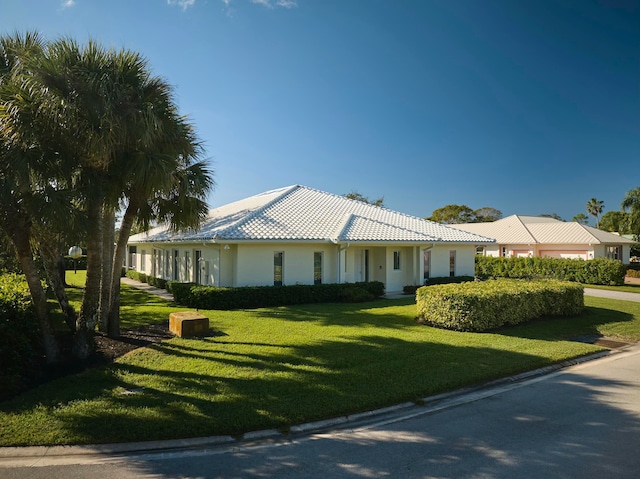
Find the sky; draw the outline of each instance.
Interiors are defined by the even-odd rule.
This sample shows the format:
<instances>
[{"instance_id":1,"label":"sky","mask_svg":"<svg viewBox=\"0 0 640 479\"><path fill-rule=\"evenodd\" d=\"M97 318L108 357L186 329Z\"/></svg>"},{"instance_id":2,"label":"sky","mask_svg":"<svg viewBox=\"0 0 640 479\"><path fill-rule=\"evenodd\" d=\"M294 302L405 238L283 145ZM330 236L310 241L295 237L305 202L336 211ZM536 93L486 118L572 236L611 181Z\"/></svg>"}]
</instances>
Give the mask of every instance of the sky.
<instances>
[{"instance_id":1,"label":"sky","mask_svg":"<svg viewBox=\"0 0 640 479\"><path fill-rule=\"evenodd\" d=\"M0 5L0 34L36 29L48 39L71 37L83 43L91 38L110 48L135 50L147 58L153 72L173 85L181 114L188 115L204 145L217 185L208 199L211 208L275 188L298 184L337 194L357 192L373 200L383 196L385 207L424 218L448 204L498 208L505 215L557 214L569 221L594 197L604 202L604 211L618 211L626 192L640 185L640 0L92 0L1 0Z\"/></svg>"}]
</instances>

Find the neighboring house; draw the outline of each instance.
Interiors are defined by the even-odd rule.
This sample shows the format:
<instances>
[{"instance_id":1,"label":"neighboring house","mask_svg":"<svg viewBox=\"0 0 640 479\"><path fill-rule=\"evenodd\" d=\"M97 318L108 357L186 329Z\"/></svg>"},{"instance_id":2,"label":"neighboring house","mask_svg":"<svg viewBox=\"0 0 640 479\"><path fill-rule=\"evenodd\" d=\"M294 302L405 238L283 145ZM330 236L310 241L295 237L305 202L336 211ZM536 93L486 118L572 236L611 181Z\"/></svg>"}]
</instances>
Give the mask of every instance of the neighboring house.
<instances>
[{"instance_id":1,"label":"neighboring house","mask_svg":"<svg viewBox=\"0 0 640 479\"><path fill-rule=\"evenodd\" d=\"M475 245L490 245L494 240L447 226L307 187L297 185L270 191L213 209L199 230L172 234L166 225L129 237L126 267L163 279L219 286L280 285L382 281L388 292L402 291L403 286L421 284L429 277L474 275Z\"/></svg>"},{"instance_id":2,"label":"neighboring house","mask_svg":"<svg viewBox=\"0 0 640 479\"><path fill-rule=\"evenodd\" d=\"M608 258L620 260L625 264L629 263L631 246L636 242L616 234L607 232L575 222L565 222L546 217L512 215L494 222L458 224L452 226L466 231L497 239L494 245L478 245L477 254L500 257L538 257L577 258L588 260L595 258Z\"/></svg>"}]
</instances>

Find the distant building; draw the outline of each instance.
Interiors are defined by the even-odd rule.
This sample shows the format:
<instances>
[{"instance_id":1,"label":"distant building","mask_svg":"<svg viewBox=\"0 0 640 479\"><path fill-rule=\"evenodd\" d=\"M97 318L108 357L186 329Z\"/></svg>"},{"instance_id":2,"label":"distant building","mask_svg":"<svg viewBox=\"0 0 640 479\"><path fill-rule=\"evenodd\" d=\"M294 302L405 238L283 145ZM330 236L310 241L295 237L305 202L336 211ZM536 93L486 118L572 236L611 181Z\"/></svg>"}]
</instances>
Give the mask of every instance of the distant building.
<instances>
[{"instance_id":1,"label":"distant building","mask_svg":"<svg viewBox=\"0 0 640 479\"><path fill-rule=\"evenodd\" d=\"M450 225L456 228L484 236L495 238L496 244L477 246L477 254L498 257L535 257L578 258L586 260L597 258L609 258L619 260L626 264L630 262L630 250L635 241L627 238L576 222L565 222L547 217L513 215L493 222L485 223L471 223Z\"/></svg>"}]
</instances>

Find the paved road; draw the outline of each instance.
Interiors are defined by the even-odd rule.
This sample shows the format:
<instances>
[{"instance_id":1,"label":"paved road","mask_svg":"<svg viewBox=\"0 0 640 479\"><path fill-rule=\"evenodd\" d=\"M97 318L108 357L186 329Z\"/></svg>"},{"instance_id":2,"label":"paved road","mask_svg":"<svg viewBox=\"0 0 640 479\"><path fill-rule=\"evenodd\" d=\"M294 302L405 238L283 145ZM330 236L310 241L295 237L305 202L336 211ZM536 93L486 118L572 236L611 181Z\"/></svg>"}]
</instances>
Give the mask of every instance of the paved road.
<instances>
[{"instance_id":1,"label":"paved road","mask_svg":"<svg viewBox=\"0 0 640 479\"><path fill-rule=\"evenodd\" d=\"M584 288L584 294L588 296L601 297L622 300L640 302L640 294L636 293L616 291L612 290L608 290L589 288Z\"/></svg>"},{"instance_id":2,"label":"paved road","mask_svg":"<svg viewBox=\"0 0 640 479\"><path fill-rule=\"evenodd\" d=\"M128 456L46 458L29 461L33 467L4 468L0 462L0 475L3 479L156 478L414 478L637 478L640 472L640 346L626 351L559 371L550 375L475 393L464 404L433 412L330 433L306 435L279 441L264 441L251 444Z\"/></svg>"}]
</instances>

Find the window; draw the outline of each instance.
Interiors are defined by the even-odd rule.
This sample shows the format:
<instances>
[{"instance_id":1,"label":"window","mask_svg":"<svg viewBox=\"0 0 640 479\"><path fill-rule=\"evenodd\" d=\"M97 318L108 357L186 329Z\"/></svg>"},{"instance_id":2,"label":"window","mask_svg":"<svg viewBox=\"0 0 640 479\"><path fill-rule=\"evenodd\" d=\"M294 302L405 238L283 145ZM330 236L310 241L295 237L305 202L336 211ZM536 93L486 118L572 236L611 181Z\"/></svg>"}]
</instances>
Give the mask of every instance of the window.
<instances>
[{"instance_id":1,"label":"window","mask_svg":"<svg viewBox=\"0 0 640 479\"><path fill-rule=\"evenodd\" d=\"M608 246L606 249L606 256L609 260L610 259L620 260L622 256L621 253L621 246Z\"/></svg>"},{"instance_id":2,"label":"window","mask_svg":"<svg viewBox=\"0 0 640 479\"><path fill-rule=\"evenodd\" d=\"M428 251L424 251L423 257L424 269L423 277L425 284L429 280L430 276L430 263L431 251L426 250Z\"/></svg>"},{"instance_id":3,"label":"window","mask_svg":"<svg viewBox=\"0 0 640 479\"><path fill-rule=\"evenodd\" d=\"M323 252L314 252L314 284L322 284L322 277L323 257Z\"/></svg>"},{"instance_id":4,"label":"window","mask_svg":"<svg viewBox=\"0 0 640 479\"><path fill-rule=\"evenodd\" d=\"M450 271L449 273L451 278L455 276L456 256L456 251L451 249L450 254L449 263Z\"/></svg>"},{"instance_id":5,"label":"window","mask_svg":"<svg viewBox=\"0 0 640 479\"><path fill-rule=\"evenodd\" d=\"M141 250L141 258L140 271L143 272L145 271L146 265L146 250Z\"/></svg>"},{"instance_id":6,"label":"window","mask_svg":"<svg viewBox=\"0 0 640 479\"><path fill-rule=\"evenodd\" d=\"M186 282L189 282L191 279L191 273L190 256L188 251L185 251L184 259L185 267L185 272L184 277Z\"/></svg>"},{"instance_id":7,"label":"window","mask_svg":"<svg viewBox=\"0 0 640 479\"><path fill-rule=\"evenodd\" d=\"M178 274L179 270L178 266L179 260L179 254L178 250L173 250L173 279L177 281L179 278Z\"/></svg>"},{"instance_id":8,"label":"window","mask_svg":"<svg viewBox=\"0 0 640 479\"><path fill-rule=\"evenodd\" d=\"M485 254L485 247L483 246L477 246L475 252L476 255L480 256L484 256Z\"/></svg>"},{"instance_id":9,"label":"window","mask_svg":"<svg viewBox=\"0 0 640 479\"><path fill-rule=\"evenodd\" d=\"M274 286L283 286L283 268L284 252L274 252Z\"/></svg>"},{"instance_id":10,"label":"window","mask_svg":"<svg viewBox=\"0 0 640 479\"><path fill-rule=\"evenodd\" d=\"M395 270L399 270L401 269L400 256L400 251L394 251L393 264L393 269Z\"/></svg>"},{"instance_id":11,"label":"window","mask_svg":"<svg viewBox=\"0 0 640 479\"><path fill-rule=\"evenodd\" d=\"M168 279L170 276L170 260L171 258L170 251L166 250L165 253L165 263L164 267L165 271L164 274L164 278Z\"/></svg>"},{"instance_id":12,"label":"window","mask_svg":"<svg viewBox=\"0 0 640 479\"><path fill-rule=\"evenodd\" d=\"M501 249L501 256L504 257L508 257L507 248L506 246L502 246Z\"/></svg>"},{"instance_id":13,"label":"window","mask_svg":"<svg viewBox=\"0 0 640 479\"><path fill-rule=\"evenodd\" d=\"M195 250L195 283L198 284L202 284L201 272L202 262L203 261L202 254L201 250Z\"/></svg>"},{"instance_id":14,"label":"window","mask_svg":"<svg viewBox=\"0 0 640 479\"><path fill-rule=\"evenodd\" d=\"M136 266L137 247L135 246L130 246L129 249L129 256L130 254L129 263L129 267L135 270L137 265Z\"/></svg>"}]
</instances>

